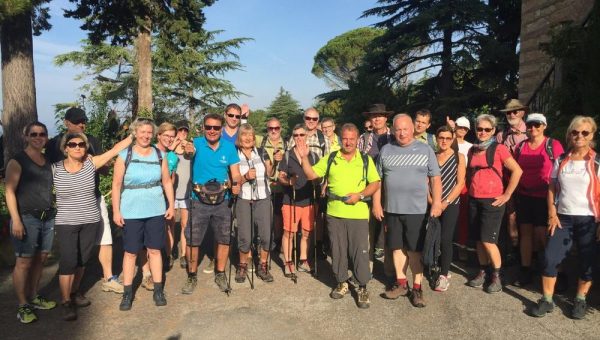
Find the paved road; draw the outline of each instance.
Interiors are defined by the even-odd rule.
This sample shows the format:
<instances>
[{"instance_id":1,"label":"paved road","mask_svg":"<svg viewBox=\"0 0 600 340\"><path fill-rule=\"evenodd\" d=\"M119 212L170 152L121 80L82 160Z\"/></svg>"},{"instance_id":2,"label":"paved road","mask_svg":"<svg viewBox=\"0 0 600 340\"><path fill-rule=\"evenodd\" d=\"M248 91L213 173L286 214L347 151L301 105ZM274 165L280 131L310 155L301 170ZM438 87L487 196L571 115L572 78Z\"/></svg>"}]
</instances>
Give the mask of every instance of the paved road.
<instances>
[{"instance_id":1,"label":"paved road","mask_svg":"<svg viewBox=\"0 0 600 340\"><path fill-rule=\"evenodd\" d=\"M322 265L323 269L318 280L301 273L297 285L285 278L279 269L274 267L275 282L268 284L257 280L255 289L251 290L248 283L240 284L233 283L233 292L229 298L217 290L212 274L199 273L199 286L192 296L181 295L179 291L185 279L184 270L176 267L167 273L166 292L169 305L158 308L153 305L151 292L139 289L131 312L119 312L120 295L102 292L99 283L94 281L93 275L87 276L88 296L93 302L90 307L79 310L79 319L75 322L62 322L60 309L38 312L39 321L30 325L22 325L16 319L15 300L7 268L0 272L0 338L5 339L203 339L243 338L258 339L397 339L402 337L436 339L440 338L543 339L587 339L600 338L600 313L593 307L584 321L574 321L564 316L569 310L569 301L558 296L558 307L552 314L540 319L529 317L523 311L539 297L536 286L530 291L507 286L502 293L492 295L465 286L465 271L455 266L450 291L439 294L428 289L424 292L428 307L420 309L412 307L405 297L391 302L380 297L384 285L374 279L369 286L371 294L371 309L359 310L352 295L340 300L331 300L328 295L333 284L329 265ZM55 263L46 267L43 280L44 291L50 298L59 299ZM599 306L600 299L592 297L592 306Z\"/></svg>"}]
</instances>

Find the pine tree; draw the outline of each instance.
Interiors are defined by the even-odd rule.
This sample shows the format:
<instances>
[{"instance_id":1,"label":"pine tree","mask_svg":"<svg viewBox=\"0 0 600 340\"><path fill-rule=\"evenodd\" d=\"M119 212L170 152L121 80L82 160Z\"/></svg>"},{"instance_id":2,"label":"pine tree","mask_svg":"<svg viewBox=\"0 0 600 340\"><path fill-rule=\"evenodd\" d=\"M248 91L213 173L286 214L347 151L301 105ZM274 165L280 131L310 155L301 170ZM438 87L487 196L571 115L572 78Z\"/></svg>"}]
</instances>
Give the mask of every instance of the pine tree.
<instances>
[{"instance_id":1,"label":"pine tree","mask_svg":"<svg viewBox=\"0 0 600 340\"><path fill-rule=\"evenodd\" d=\"M282 87L281 87L278 94L267 109L268 118L275 117L279 119L282 125L282 135L286 135L296 123L302 122L302 110L298 101L293 98L291 94Z\"/></svg>"}]
</instances>

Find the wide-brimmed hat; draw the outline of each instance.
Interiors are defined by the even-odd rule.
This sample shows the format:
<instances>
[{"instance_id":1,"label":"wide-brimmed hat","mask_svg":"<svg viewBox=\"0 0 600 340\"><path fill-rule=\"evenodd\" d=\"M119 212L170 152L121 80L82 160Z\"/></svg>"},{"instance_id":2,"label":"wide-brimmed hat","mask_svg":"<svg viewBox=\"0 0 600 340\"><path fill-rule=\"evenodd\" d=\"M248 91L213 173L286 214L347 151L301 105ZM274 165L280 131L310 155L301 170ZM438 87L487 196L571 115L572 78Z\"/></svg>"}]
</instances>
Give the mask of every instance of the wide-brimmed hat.
<instances>
[{"instance_id":1,"label":"wide-brimmed hat","mask_svg":"<svg viewBox=\"0 0 600 340\"><path fill-rule=\"evenodd\" d=\"M383 115L388 116L394 113L394 111L387 111L385 105L386 104L373 104L369 106L368 111L366 111L362 113L363 115L368 117L374 115Z\"/></svg>"},{"instance_id":2,"label":"wide-brimmed hat","mask_svg":"<svg viewBox=\"0 0 600 340\"><path fill-rule=\"evenodd\" d=\"M505 109L500 110L500 112L510 112L514 111L523 110L527 111L528 110L528 106L524 105L517 99L512 99L507 102Z\"/></svg>"}]
</instances>

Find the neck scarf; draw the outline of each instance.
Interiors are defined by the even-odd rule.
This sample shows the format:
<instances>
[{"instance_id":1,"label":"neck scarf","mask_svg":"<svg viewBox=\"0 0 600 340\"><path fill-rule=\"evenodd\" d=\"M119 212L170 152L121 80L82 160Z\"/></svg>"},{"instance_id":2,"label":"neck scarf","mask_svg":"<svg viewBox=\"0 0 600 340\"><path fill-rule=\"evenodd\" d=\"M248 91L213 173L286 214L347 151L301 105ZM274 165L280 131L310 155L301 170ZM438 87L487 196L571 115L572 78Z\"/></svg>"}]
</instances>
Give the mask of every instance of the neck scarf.
<instances>
[{"instance_id":1,"label":"neck scarf","mask_svg":"<svg viewBox=\"0 0 600 340\"><path fill-rule=\"evenodd\" d=\"M488 140L484 142L480 142L479 144L473 144L473 147L481 151L483 151L487 149L491 144L495 142L494 138L493 137Z\"/></svg>"}]
</instances>

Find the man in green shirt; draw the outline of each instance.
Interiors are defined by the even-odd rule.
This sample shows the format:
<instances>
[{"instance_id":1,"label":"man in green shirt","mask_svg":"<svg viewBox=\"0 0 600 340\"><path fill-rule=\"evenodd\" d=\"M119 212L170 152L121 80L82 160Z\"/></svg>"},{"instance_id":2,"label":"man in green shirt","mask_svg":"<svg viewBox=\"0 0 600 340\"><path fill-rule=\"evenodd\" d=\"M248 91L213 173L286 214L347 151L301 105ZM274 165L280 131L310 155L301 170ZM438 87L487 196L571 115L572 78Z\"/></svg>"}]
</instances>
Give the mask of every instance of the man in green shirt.
<instances>
[{"instance_id":1,"label":"man in green shirt","mask_svg":"<svg viewBox=\"0 0 600 340\"><path fill-rule=\"evenodd\" d=\"M312 167L308 158L308 145L298 145L297 149L302 159L302 167L304 172L309 180L325 177L328 182L327 221L332 250L332 268L338 284L336 288L331 292L330 296L335 299L343 298L348 291L348 256L352 259L354 277L359 285L357 292L357 304L359 308L368 308L370 303L369 296L366 286L370 279L369 256L369 207L364 201L375 193L380 186L380 179L372 159L368 156L363 156L357 149L359 131L354 124L343 124L341 131L341 150L330 155L322 158Z\"/></svg>"},{"instance_id":2,"label":"man in green shirt","mask_svg":"<svg viewBox=\"0 0 600 340\"><path fill-rule=\"evenodd\" d=\"M414 123L414 138L418 141L422 142L429 145L434 151L437 151L437 143L434 135L427 132L427 129L431 126L431 122L432 116L430 111L426 109L422 109L415 112Z\"/></svg>"}]
</instances>

